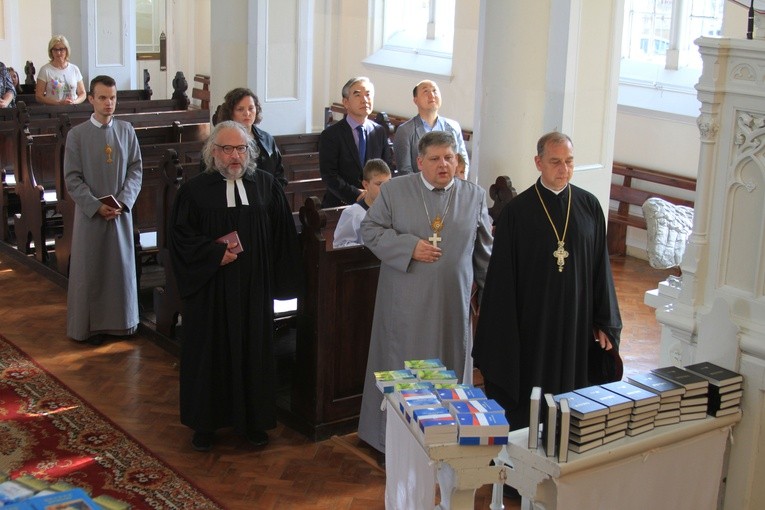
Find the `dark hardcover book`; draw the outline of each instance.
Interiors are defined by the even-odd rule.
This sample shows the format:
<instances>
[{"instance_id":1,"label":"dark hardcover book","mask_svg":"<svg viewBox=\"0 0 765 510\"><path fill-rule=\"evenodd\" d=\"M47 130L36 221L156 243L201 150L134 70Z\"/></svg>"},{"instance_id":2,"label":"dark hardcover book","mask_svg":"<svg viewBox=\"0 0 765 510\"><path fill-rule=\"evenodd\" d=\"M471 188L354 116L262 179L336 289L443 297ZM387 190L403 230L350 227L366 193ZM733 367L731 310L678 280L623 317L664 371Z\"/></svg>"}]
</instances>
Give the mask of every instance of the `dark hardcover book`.
<instances>
[{"instance_id":1,"label":"dark hardcover book","mask_svg":"<svg viewBox=\"0 0 765 510\"><path fill-rule=\"evenodd\" d=\"M601 430L584 435L578 435L572 432L570 434L570 442L572 443L581 444L590 442L605 437L605 429L599 429Z\"/></svg>"},{"instance_id":2,"label":"dark hardcover book","mask_svg":"<svg viewBox=\"0 0 765 510\"><path fill-rule=\"evenodd\" d=\"M743 390L736 390L736 391L725 393L720 393L716 391L710 392L708 396L708 402L712 401L717 402L722 402L735 399L740 399L743 394Z\"/></svg>"},{"instance_id":3,"label":"dark hardcover book","mask_svg":"<svg viewBox=\"0 0 765 510\"><path fill-rule=\"evenodd\" d=\"M571 418L572 425L582 428L588 427L594 425L599 425L601 428L605 426L606 419L606 415L602 415L593 417L588 419L583 419L575 418L572 414L572 420Z\"/></svg>"},{"instance_id":4,"label":"dark hardcover book","mask_svg":"<svg viewBox=\"0 0 765 510\"><path fill-rule=\"evenodd\" d=\"M574 392L601 404L609 408L609 416L614 413L623 410L628 410L632 408L634 404L632 400L619 394L610 391L600 386L596 385L574 390Z\"/></svg>"},{"instance_id":5,"label":"dark hardcover book","mask_svg":"<svg viewBox=\"0 0 765 510\"><path fill-rule=\"evenodd\" d=\"M715 386L725 386L729 384L738 383L743 381L743 376L740 374L728 369L721 367L710 362L704 362L686 366L685 369L707 379L709 383Z\"/></svg>"},{"instance_id":6,"label":"dark hardcover book","mask_svg":"<svg viewBox=\"0 0 765 510\"><path fill-rule=\"evenodd\" d=\"M238 254L244 251L244 249L242 245L237 231L233 231L229 233L216 239L216 242L228 245L236 243L236 246L229 250L233 253Z\"/></svg>"},{"instance_id":7,"label":"dark hardcover book","mask_svg":"<svg viewBox=\"0 0 765 510\"><path fill-rule=\"evenodd\" d=\"M588 420L588 419L607 415L609 411L608 407L601 404L572 391L553 396L557 401L561 398L568 398L571 411L572 418L576 418L579 420Z\"/></svg>"},{"instance_id":8,"label":"dark hardcover book","mask_svg":"<svg viewBox=\"0 0 765 510\"><path fill-rule=\"evenodd\" d=\"M636 385L653 392L660 396L663 402L668 397L678 396L682 397L686 389L682 386L662 378L649 372L632 375L628 377L628 382Z\"/></svg>"},{"instance_id":9,"label":"dark hardcover book","mask_svg":"<svg viewBox=\"0 0 765 510\"><path fill-rule=\"evenodd\" d=\"M602 387L608 390L633 400L636 409L637 408L660 402L660 397L654 393L624 381L618 381L613 383L603 384ZM637 411L633 408L633 412Z\"/></svg>"},{"instance_id":10,"label":"dark hardcover book","mask_svg":"<svg viewBox=\"0 0 765 510\"><path fill-rule=\"evenodd\" d=\"M682 422L695 420L702 419L706 418L707 414L705 410L700 412L684 414L683 413L680 417L680 421Z\"/></svg>"},{"instance_id":11,"label":"dark hardcover book","mask_svg":"<svg viewBox=\"0 0 765 510\"><path fill-rule=\"evenodd\" d=\"M579 444L573 443L569 443L569 449L577 453L583 453L587 451L602 445L603 443L603 438L587 443Z\"/></svg>"},{"instance_id":12,"label":"dark hardcover book","mask_svg":"<svg viewBox=\"0 0 765 510\"><path fill-rule=\"evenodd\" d=\"M570 422L571 420L570 409L567 398L563 398L558 401L559 408L558 423L558 436L557 440L558 448L558 462L560 463L567 462L569 447L568 449L570 434Z\"/></svg>"},{"instance_id":13,"label":"dark hardcover book","mask_svg":"<svg viewBox=\"0 0 765 510\"><path fill-rule=\"evenodd\" d=\"M98 198L99 201L106 205L115 209L121 209L122 207L118 200L114 196L110 194L111 195L106 195Z\"/></svg>"},{"instance_id":14,"label":"dark hardcover book","mask_svg":"<svg viewBox=\"0 0 765 510\"><path fill-rule=\"evenodd\" d=\"M539 442L540 405L542 395L542 391L540 387L533 387L530 396L529 436L528 441L528 449L537 449Z\"/></svg>"},{"instance_id":15,"label":"dark hardcover book","mask_svg":"<svg viewBox=\"0 0 765 510\"><path fill-rule=\"evenodd\" d=\"M555 456L555 443L557 424L557 404L552 394L548 393L543 396L541 403L542 411L542 445L547 456Z\"/></svg>"},{"instance_id":16,"label":"dark hardcover book","mask_svg":"<svg viewBox=\"0 0 765 510\"><path fill-rule=\"evenodd\" d=\"M601 422L583 427L576 425L572 422L570 426L570 434L574 434L579 436L583 436L588 434L602 430L607 426L604 422Z\"/></svg>"},{"instance_id":17,"label":"dark hardcover book","mask_svg":"<svg viewBox=\"0 0 765 510\"><path fill-rule=\"evenodd\" d=\"M654 373L665 379L685 387L686 393L690 390L708 388L708 380L694 373L679 367L673 366L667 366L654 369L651 371Z\"/></svg>"},{"instance_id":18,"label":"dark hardcover book","mask_svg":"<svg viewBox=\"0 0 765 510\"><path fill-rule=\"evenodd\" d=\"M630 429L637 429L649 424L653 424L657 415L652 416L636 420L629 422L628 427Z\"/></svg>"},{"instance_id":19,"label":"dark hardcover book","mask_svg":"<svg viewBox=\"0 0 765 510\"><path fill-rule=\"evenodd\" d=\"M622 430L614 432L605 436L603 439L603 444L607 444L622 438L626 436L626 431L627 430L623 429Z\"/></svg>"},{"instance_id":20,"label":"dark hardcover book","mask_svg":"<svg viewBox=\"0 0 765 510\"><path fill-rule=\"evenodd\" d=\"M651 422L640 427L634 428L629 428L626 432L628 436L635 436L652 430L656 427L653 422Z\"/></svg>"},{"instance_id":21,"label":"dark hardcover book","mask_svg":"<svg viewBox=\"0 0 765 510\"><path fill-rule=\"evenodd\" d=\"M729 407L731 408L724 409L720 409L712 413L707 413L715 417L719 417L740 412L740 408L738 407Z\"/></svg>"},{"instance_id":22,"label":"dark hardcover book","mask_svg":"<svg viewBox=\"0 0 765 510\"><path fill-rule=\"evenodd\" d=\"M680 417L678 414L677 416L673 416L664 418L657 418L654 423L656 427L669 425L679 423L680 421Z\"/></svg>"}]
</instances>

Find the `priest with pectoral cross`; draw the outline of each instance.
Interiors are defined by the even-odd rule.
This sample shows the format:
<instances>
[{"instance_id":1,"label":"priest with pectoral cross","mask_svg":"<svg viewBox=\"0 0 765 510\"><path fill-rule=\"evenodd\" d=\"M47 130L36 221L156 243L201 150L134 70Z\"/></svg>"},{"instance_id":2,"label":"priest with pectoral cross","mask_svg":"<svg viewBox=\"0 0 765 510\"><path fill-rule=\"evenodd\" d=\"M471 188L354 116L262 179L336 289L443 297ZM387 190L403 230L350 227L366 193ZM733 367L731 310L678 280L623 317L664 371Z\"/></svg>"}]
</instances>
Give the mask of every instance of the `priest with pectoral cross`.
<instances>
[{"instance_id":1,"label":"priest with pectoral cross","mask_svg":"<svg viewBox=\"0 0 765 510\"><path fill-rule=\"evenodd\" d=\"M544 135L538 142L535 163L541 175L533 185L508 203L496 224L495 241L483 295L473 352L474 361L483 375L487 396L496 400L505 408L512 429L525 428L529 422L529 397L533 386L540 386L545 393L557 394L604 381L597 381L589 370L591 359L602 359L603 351L617 351L622 324L607 252L605 217L596 196L570 183L574 168L573 145L568 135L554 132Z\"/></svg>"},{"instance_id":2,"label":"priest with pectoral cross","mask_svg":"<svg viewBox=\"0 0 765 510\"><path fill-rule=\"evenodd\" d=\"M361 224L363 242L381 261L358 436L382 453L385 447L384 413L379 410L383 394L376 388L373 372L403 368L406 359L440 358L448 368L455 370L461 380L471 383L472 367L469 356L472 338L469 322L469 307L472 283L482 287L492 245L491 220L488 214L484 190L473 183L455 178L456 164L456 141L449 132L434 131L424 135L419 142L418 172L398 177L380 186L380 193Z\"/></svg>"}]
</instances>

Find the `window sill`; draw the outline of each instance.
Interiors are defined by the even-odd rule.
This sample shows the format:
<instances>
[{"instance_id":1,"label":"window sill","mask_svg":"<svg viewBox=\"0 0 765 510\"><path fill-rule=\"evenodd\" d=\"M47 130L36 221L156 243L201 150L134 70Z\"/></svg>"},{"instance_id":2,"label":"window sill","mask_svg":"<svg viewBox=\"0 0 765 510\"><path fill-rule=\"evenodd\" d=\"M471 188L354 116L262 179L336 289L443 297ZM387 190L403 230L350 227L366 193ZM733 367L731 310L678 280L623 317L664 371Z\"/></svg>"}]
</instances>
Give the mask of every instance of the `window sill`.
<instances>
[{"instance_id":1,"label":"window sill","mask_svg":"<svg viewBox=\"0 0 765 510\"><path fill-rule=\"evenodd\" d=\"M381 49L363 60L363 65L373 68L406 70L435 76L445 78L449 81L453 78L452 71L452 59L431 56L414 53L402 52L385 49Z\"/></svg>"}]
</instances>

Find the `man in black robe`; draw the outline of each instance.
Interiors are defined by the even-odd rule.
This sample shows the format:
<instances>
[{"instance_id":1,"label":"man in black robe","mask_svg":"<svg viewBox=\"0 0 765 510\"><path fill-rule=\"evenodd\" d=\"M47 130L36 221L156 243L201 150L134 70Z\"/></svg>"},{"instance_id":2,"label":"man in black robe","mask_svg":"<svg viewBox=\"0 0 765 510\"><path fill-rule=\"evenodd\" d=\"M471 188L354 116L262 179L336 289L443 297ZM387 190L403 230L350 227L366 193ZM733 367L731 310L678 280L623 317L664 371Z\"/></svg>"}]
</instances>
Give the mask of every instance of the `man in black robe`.
<instances>
[{"instance_id":1,"label":"man in black robe","mask_svg":"<svg viewBox=\"0 0 765 510\"><path fill-rule=\"evenodd\" d=\"M275 366L273 343L273 300L295 297L298 288L300 263L297 237L291 212L281 186L272 175L255 168L256 149L249 131L237 122L227 121L215 126L203 150L207 170L180 187L170 220L168 242L183 304L183 336L181 350L180 381L181 422L195 430L191 445L201 452L211 448L216 429L231 426L256 446L268 443L266 430L276 427L274 388ZM223 244L218 238L237 231L239 243Z\"/></svg>"},{"instance_id":2,"label":"man in black robe","mask_svg":"<svg viewBox=\"0 0 765 510\"><path fill-rule=\"evenodd\" d=\"M604 215L597 199L590 193L569 183L573 173L573 144L568 136L553 131L539 139L535 163L541 174L536 183L508 203L497 222L493 249L486 280L472 355L484 378L486 393L504 407L513 430L529 426L529 399L532 387L540 386L543 392L557 394L593 384L588 375L588 362L606 350L617 349L622 325L607 251Z\"/></svg>"}]
</instances>

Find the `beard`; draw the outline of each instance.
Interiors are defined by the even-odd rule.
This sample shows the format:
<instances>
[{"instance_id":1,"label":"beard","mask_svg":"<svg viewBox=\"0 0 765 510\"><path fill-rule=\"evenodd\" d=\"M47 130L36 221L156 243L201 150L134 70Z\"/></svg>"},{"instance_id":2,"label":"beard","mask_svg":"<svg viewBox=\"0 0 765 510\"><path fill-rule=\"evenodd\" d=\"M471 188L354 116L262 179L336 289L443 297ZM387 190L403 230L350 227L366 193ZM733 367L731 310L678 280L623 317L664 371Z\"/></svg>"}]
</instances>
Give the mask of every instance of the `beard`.
<instances>
[{"instance_id":1,"label":"beard","mask_svg":"<svg viewBox=\"0 0 765 510\"><path fill-rule=\"evenodd\" d=\"M241 161L238 165L233 163L227 165L221 164L216 161L216 166L217 170L221 173L224 178L229 179L238 179L244 176L246 172L247 166L247 161Z\"/></svg>"}]
</instances>

